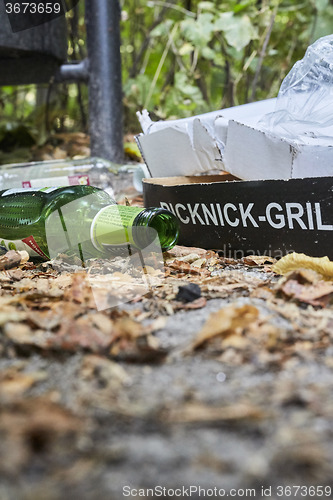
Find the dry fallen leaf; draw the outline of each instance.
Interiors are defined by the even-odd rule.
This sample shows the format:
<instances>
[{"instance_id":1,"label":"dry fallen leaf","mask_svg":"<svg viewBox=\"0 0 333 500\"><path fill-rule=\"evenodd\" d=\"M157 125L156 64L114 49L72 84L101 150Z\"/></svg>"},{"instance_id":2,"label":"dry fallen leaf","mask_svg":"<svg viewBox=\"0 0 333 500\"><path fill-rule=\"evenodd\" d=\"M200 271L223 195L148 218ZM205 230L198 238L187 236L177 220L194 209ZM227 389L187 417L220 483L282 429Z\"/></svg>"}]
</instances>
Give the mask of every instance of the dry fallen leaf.
<instances>
[{"instance_id":1,"label":"dry fallen leaf","mask_svg":"<svg viewBox=\"0 0 333 500\"><path fill-rule=\"evenodd\" d=\"M292 271L296 271L302 269L309 269L315 271L322 276L324 280L333 280L333 262L329 260L327 256L319 258L307 256L307 255L293 252L281 258L271 269L278 274L285 275Z\"/></svg>"},{"instance_id":2,"label":"dry fallen leaf","mask_svg":"<svg viewBox=\"0 0 333 500\"><path fill-rule=\"evenodd\" d=\"M210 272L206 269L205 268L197 267L186 262L175 259L175 260L168 265L169 269L179 276L188 275L192 275L209 276Z\"/></svg>"},{"instance_id":3,"label":"dry fallen leaf","mask_svg":"<svg viewBox=\"0 0 333 500\"><path fill-rule=\"evenodd\" d=\"M208 252L204 249L202 248L192 247L188 247L177 245L170 250L164 254L167 260L170 259L181 259L187 256L193 255L193 254L197 256L196 258L206 257Z\"/></svg>"},{"instance_id":4,"label":"dry fallen leaf","mask_svg":"<svg viewBox=\"0 0 333 500\"><path fill-rule=\"evenodd\" d=\"M231 305L213 313L212 313L192 344L192 348L196 349L210 339L219 335L225 337L237 333L237 330L243 331L252 322L258 318L259 312L257 308L250 305L246 305L238 307Z\"/></svg>"},{"instance_id":5,"label":"dry fallen leaf","mask_svg":"<svg viewBox=\"0 0 333 500\"><path fill-rule=\"evenodd\" d=\"M272 264L276 263L276 259L268 256L262 255L251 255L244 257L242 260L246 265L251 266L263 266L268 264Z\"/></svg>"},{"instance_id":6,"label":"dry fallen leaf","mask_svg":"<svg viewBox=\"0 0 333 500\"><path fill-rule=\"evenodd\" d=\"M333 284L326 281L321 280L314 284L303 284L299 280L291 278L297 273L291 273L291 276L287 278L287 280L280 285L280 288L283 293L289 297L291 297L300 301L306 303L316 306L325 307L330 301L333 297Z\"/></svg>"},{"instance_id":7,"label":"dry fallen leaf","mask_svg":"<svg viewBox=\"0 0 333 500\"><path fill-rule=\"evenodd\" d=\"M187 262L191 264L192 263L197 260L201 258L197 253L189 253L191 254L187 254L181 257L177 257L177 260L180 261ZM173 260L175 260L174 258Z\"/></svg>"},{"instance_id":8,"label":"dry fallen leaf","mask_svg":"<svg viewBox=\"0 0 333 500\"><path fill-rule=\"evenodd\" d=\"M151 334L151 327L143 327L143 325L129 317L124 317L114 321L112 341L110 351L110 355L122 360L141 362L160 362L167 354L165 350L160 348L158 339Z\"/></svg>"},{"instance_id":9,"label":"dry fallen leaf","mask_svg":"<svg viewBox=\"0 0 333 500\"><path fill-rule=\"evenodd\" d=\"M80 373L83 378L97 382L105 387L112 385L122 387L123 385L127 385L131 383L131 379L123 367L121 367L119 363L108 359L102 356L91 354L87 354L83 359Z\"/></svg>"},{"instance_id":10,"label":"dry fallen leaf","mask_svg":"<svg viewBox=\"0 0 333 500\"><path fill-rule=\"evenodd\" d=\"M59 331L48 339L48 346L51 348L57 348L75 352L80 349L85 349L96 353L103 352L111 345L112 339L112 330L105 330L103 331L94 325L93 318L88 315L85 315L77 319L71 319L63 322Z\"/></svg>"},{"instance_id":11,"label":"dry fallen leaf","mask_svg":"<svg viewBox=\"0 0 333 500\"><path fill-rule=\"evenodd\" d=\"M179 302L174 306L175 310L187 310L200 309L206 306L208 300L204 297L199 297L199 298L191 302L185 303L179 303Z\"/></svg>"},{"instance_id":12,"label":"dry fallen leaf","mask_svg":"<svg viewBox=\"0 0 333 500\"><path fill-rule=\"evenodd\" d=\"M14 368L9 368L1 373L0 378L0 399L6 398L7 399L14 398L21 395L30 388L34 385L43 380L47 378L47 373L43 371L23 373Z\"/></svg>"},{"instance_id":13,"label":"dry fallen leaf","mask_svg":"<svg viewBox=\"0 0 333 500\"><path fill-rule=\"evenodd\" d=\"M164 412L164 419L169 423L184 423L223 422L234 422L256 420L263 418L265 416L261 408L249 404L241 403L220 407L213 407L209 405L196 403L189 403L181 407L170 408Z\"/></svg>"}]
</instances>

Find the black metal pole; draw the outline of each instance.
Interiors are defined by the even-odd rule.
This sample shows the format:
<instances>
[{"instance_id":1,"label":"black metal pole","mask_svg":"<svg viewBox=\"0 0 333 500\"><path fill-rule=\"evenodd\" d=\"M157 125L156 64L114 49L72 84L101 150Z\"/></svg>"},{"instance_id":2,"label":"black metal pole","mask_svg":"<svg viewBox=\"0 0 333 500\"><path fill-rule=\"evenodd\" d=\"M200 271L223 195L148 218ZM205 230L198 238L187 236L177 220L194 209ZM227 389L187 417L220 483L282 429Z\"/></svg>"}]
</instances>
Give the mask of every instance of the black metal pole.
<instances>
[{"instance_id":1,"label":"black metal pole","mask_svg":"<svg viewBox=\"0 0 333 500\"><path fill-rule=\"evenodd\" d=\"M124 161L123 144L123 117L120 46L120 8L118 0L86 0L85 7L86 13L87 42L89 65L89 103L91 150L92 156L99 156L120 164Z\"/></svg>"}]
</instances>

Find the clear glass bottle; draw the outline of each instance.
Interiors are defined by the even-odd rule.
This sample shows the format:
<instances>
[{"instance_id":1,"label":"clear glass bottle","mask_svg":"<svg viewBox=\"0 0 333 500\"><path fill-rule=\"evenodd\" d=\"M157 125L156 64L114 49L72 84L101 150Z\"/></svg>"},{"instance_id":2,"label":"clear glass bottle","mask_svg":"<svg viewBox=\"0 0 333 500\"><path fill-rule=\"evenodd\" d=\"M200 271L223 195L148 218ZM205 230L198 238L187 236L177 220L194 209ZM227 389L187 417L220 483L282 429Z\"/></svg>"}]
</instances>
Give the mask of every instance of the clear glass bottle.
<instances>
[{"instance_id":1,"label":"clear glass bottle","mask_svg":"<svg viewBox=\"0 0 333 500\"><path fill-rule=\"evenodd\" d=\"M115 249L122 247L145 248L158 237L162 252L172 248L177 242L179 231L178 219L168 210L157 208L130 207L119 205L104 190L91 186L67 186L65 187L11 189L0 192L0 245L10 249L27 250L31 257L46 259L53 258L59 253L68 253L80 257L83 262L89 258L98 257L108 257Z\"/></svg>"},{"instance_id":2,"label":"clear glass bottle","mask_svg":"<svg viewBox=\"0 0 333 500\"><path fill-rule=\"evenodd\" d=\"M136 163L131 164L119 165L101 158L90 157L88 158L73 160L51 160L47 161L4 165L0 166L0 189L15 188L34 188L50 186L90 185L106 190L113 196L115 196L122 191L124 187L133 184L137 191L142 192L141 182L141 178L149 175L145 165Z\"/></svg>"}]
</instances>

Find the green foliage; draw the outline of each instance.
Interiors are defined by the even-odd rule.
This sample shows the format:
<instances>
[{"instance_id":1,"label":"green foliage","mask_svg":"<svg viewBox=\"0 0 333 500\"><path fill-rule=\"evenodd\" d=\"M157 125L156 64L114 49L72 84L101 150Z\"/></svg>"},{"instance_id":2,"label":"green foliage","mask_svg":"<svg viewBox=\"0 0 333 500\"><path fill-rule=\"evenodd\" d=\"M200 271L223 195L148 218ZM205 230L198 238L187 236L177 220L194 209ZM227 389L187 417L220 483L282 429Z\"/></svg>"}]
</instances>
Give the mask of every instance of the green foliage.
<instances>
[{"instance_id":1,"label":"green foliage","mask_svg":"<svg viewBox=\"0 0 333 500\"><path fill-rule=\"evenodd\" d=\"M250 42L258 39L258 27L253 24L250 17L246 14L240 15L233 12L223 12L218 17L214 25L215 31L222 32L229 47L234 47L237 51L241 51L250 44Z\"/></svg>"},{"instance_id":2,"label":"green foliage","mask_svg":"<svg viewBox=\"0 0 333 500\"><path fill-rule=\"evenodd\" d=\"M189 0L185 1L137 0L123 3L125 17L122 26L123 79L126 105L135 110L145 107L162 117L181 117L270 97L275 96L284 77L298 59L302 58L308 45L321 36L332 33L333 8L331 0L308 1L296 0L237 0L225 1L215 0L207 1Z\"/></svg>"},{"instance_id":3,"label":"green foliage","mask_svg":"<svg viewBox=\"0 0 333 500\"><path fill-rule=\"evenodd\" d=\"M320 37L331 33L333 22L333 0L176 0L120 0L122 9L121 34L122 42L121 46L125 120L125 131L137 132L139 128L135 113L145 107L161 118L177 118L275 96L283 79L296 60L302 58L308 45ZM37 90L34 86L0 88L0 125L10 122L19 122L45 131L38 138L39 143L48 131L87 130L88 94L86 85L54 85L47 91L47 97L36 107ZM84 2L79 2L77 8L68 14L69 34L68 60L78 60L86 57L84 13Z\"/></svg>"}]
</instances>

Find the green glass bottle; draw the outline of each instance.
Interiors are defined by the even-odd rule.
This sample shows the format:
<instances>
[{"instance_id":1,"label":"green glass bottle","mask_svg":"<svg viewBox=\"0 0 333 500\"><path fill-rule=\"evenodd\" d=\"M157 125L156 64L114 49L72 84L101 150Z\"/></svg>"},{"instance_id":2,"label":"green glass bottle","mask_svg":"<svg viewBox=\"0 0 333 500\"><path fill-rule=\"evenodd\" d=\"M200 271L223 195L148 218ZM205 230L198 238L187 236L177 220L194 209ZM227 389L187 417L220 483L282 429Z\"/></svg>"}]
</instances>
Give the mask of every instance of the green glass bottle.
<instances>
[{"instance_id":1,"label":"green glass bottle","mask_svg":"<svg viewBox=\"0 0 333 500\"><path fill-rule=\"evenodd\" d=\"M83 262L89 258L110 256L115 249L131 247L141 249L145 248L158 238L160 247L163 252L173 247L177 242L179 231L178 219L170 212L160 208L150 208L130 207L118 205L106 192L96 187L86 185L35 189L11 189L0 192L0 245L8 249L27 250L31 257L44 259L55 258L60 252L79 256Z\"/></svg>"}]
</instances>

